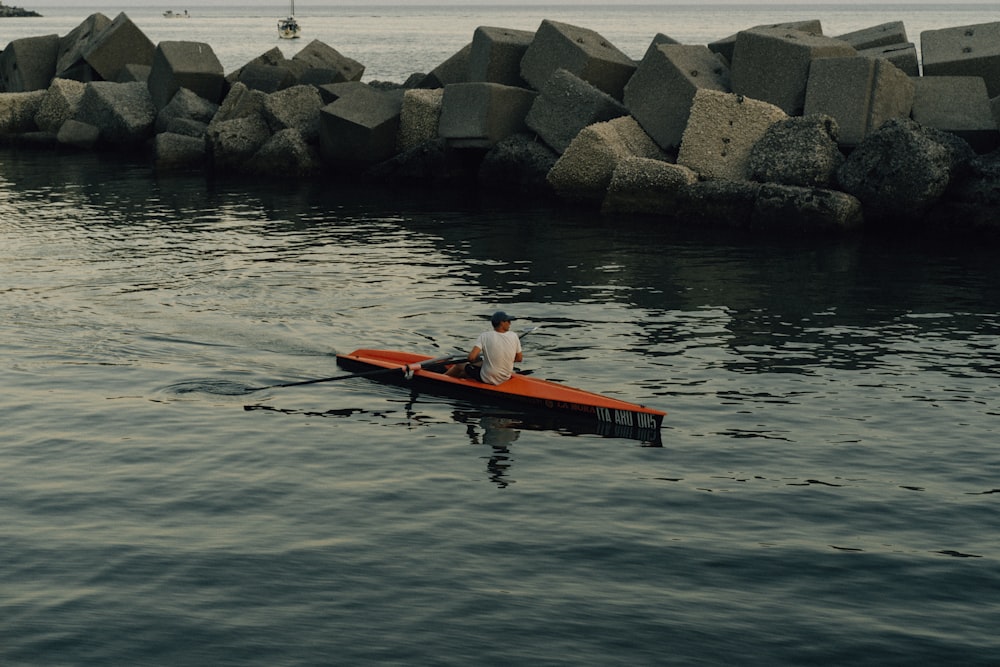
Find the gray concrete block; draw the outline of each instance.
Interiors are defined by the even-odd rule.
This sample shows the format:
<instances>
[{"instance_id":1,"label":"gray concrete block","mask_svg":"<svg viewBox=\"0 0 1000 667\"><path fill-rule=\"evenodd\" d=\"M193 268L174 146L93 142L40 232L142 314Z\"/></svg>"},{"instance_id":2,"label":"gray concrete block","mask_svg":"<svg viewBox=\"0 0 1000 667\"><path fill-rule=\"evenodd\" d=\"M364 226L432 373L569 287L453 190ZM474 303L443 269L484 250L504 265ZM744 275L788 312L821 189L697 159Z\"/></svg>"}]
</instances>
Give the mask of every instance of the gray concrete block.
<instances>
[{"instance_id":1,"label":"gray concrete block","mask_svg":"<svg viewBox=\"0 0 1000 667\"><path fill-rule=\"evenodd\" d=\"M565 70L559 69L549 79L532 105L525 120L527 126L539 135L543 141L557 153L562 154L576 135L587 126L628 115L628 110L614 98Z\"/></svg>"},{"instance_id":2,"label":"gray concrete block","mask_svg":"<svg viewBox=\"0 0 1000 667\"><path fill-rule=\"evenodd\" d=\"M521 62L521 75L535 90L540 90L558 68L567 70L618 100L622 99L624 87L635 71L636 63L598 33L588 29L543 19Z\"/></svg>"},{"instance_id":3,"label":"gray concrete block","mask_svg":"<svg viewBox=\"0 0 1000 667\"><path fill-rule=\"evenodd\" d=\"M290 72L288 68L280 65L271 65L260 63L249 63L241 68L237 81L254 90L258 90L269 94L289 87L296 84L296 77Z\"/></svg>"},{"instance_id":4,"label":"gray concrete block","mask_svg":"<svg viewBox=\"0 0 1000 667\"><path fill-rule=\"evenodd\" d=\"M835 39L793 30L769 28L747 30L738 34L731 70L732 92L776 105L790 115L802 115L810 66L816 59L857 55L855 49L844 42Z\"/></svg>"},{"instance_id":5,"label":"gray concrete block","mask_svg":"<svg viewBox=\"0 0 1000 667\"><path fill-rule=\"evenodd\" d=\"M0 135L20 134L34 131L38 128L35 123L35 118L46 95L46 91L29 91L31 92L0 93Z\"/></svg>"},{"instance_id":6,"label":"gray concrete block","mask_svg":"<svg viewBox=\"0 0 1000 667\"><path fill-rule=\"evenodd\" d=\"M905 27L903 21L893 21L839 35L836 38L849 44L858 51L874 48L908 43Z\"/></svg>"},{"instance_id":7,"label":"gray concrete block","mask_svg":"<svg viewBox=\"0 0 1000 667\"><path fill-rule=\"evenodd\" d=\"M991 113L994 120L994 123L997 128L1000 129L1000 96L991 99L990 102Z\"/></svg>"},{"instance_id":8,"label":"gray concrete block","mask_svg":"<svg viewBox=\"0 0 1000 667\"><path fill-rule=\"evenodd\" d=\"M750 152L770 126L788 117L779 107L768 103L734 94L725 93L708 89L699 89L695 95L688 124L683 136L676 163L689 167L707 179L747 180Z\"/></svg>"},{"instance_id":9,"label":"gray concrete block","mask_svg":"<svg viewBox=\"0 0 1000 667\"><path fill-rule=\"evenodd\" d=\"M24 92L47 89L55 74L60 39L57 34L11 40L0 54L0 91L9 92Z\"/></svg>"},{"instance_id":10,"label":"gray concrete block","mask_svg":"<svg viewBox=\"0 0 1000 667\"><path fill-rule=\"evenodd\" d=\"M242 66L229 73L226 77L227 82L231 84L239 81L245 68L252 65L275 66L281 65L287 62L283 52L277 47L274 47L249 61Z\"/></svg>"},{"instance_id":11,"label":"gray concrete block","mask_svg":"<svg viewBox=\"0 0 1000 667\"><path fill-rule=\"evenodd\" d=\"M303 65L308 69L321 69L339 72L340 80L330 82L333 83L344 81L360 81L365 71L365 66L357 61L343 55L332 47L318 40L314 40L292 57L292 62Z\"/></svg>"},{"instance_id":12,"label":"gray concrete block","mask_svg":"<svg viewBox=\"0 0 1000 667\"><path fill-rule=\"evenodd\" d=\"M318 90L325 104L329 104L346 95L349 95L358 90L365 91L375 90L369 84L361 82L342 82L334 84L325 84L318 87Z\"/></svg>"},{"instance_id":13,"label":"gray concrete block","mask_svg":"<svg viewBox=\"0 0 1000 667\"><path fill-rule=\"evenodd\" d=\"M85 85L81 82L64 79L54 79L48 89L35 116L35 123L40 130L56 133L64 123L75 115L83 95Z\"/></svg>"},{"instance_id":14,"label":"gray concrete block","mask_svg":"<svg viewBox=\"0 0 1000 667\"><path fill-rule=\"evenodd\" d=\"M82 55L87 64L105 81L115 81L118 77L120 70L127 64L152 65L155 46L152 42L131 20L125 13L120 13L110 24L94 36L85 48Z\"/></svg>"},{"instance_id":15,"label":"gray concrete block","mask_svg":"<svg viewBox=\"0 0 1000 667\"><path fill-rule=\"evenodd\" d=\"M921 35L921 44L923 71L924 76L978 76L984 78L989 96L1000 96L1000 22L923 31Z\"/></svg>"},{"instance_id":16,"label":"gray concrete block","mask_svg":"<svg viewBox=\"0 0 1000 667\"><path fill-rule=\"evenodd\" d=\"M568 201L601 202L605 197L615 170L621 161L631 157L642 157L661 160L665 159L665 154L630 115L605 122L595 124L581 131L548 173L547 180L557 194Z\"/></svg>"},{"instance_id":17,"label":"gray concrete block","mask_svg":"<svg viewBox=\"0 0 1000 667\"><path fill-rule=\"evenodd\" d=\"M157 115L155 126L157 132L165 132L177 119L185 119L195 121L200 124L206 125L212 121L219 109L219 105L209 101L187 88L181 88L175 94L169 103L160 110Z\"/></svg>"},{"instance_id":18,"label":"gray concrete block","mask_svg":"<svg viewBox=\"0 0 1000 667\"><path fill-rule=\"evenodd\" d=\"M796 30L815 35L822 35L823 32L820 20L811 19L807 20L772 24L755 25L752 29L774 28L785 30ZM731 64L732 62L736 43L739 33L736 33L725 38L709 43L708 48L713 52L725 58L726 62Z\"/></svg>"},{"instance_id":19,"label":"gray concrete block","mask_svg":"<svg viewBox=\"0 0 1000 667\"><path fill-rule=\"evenodd\" d=\"M260 114L252 114L210 124L206 136L207 152L211 160L213 170L220 172L244 172L249 161L271 136L270 128Z\"/></svg>"},{"instance_id":20,"label":"gray concrete block","mask_svg":"<svg viewBox=\"0 0 1000 667\"><path fill-rule=\"evenodd\" d=\"M359 87L322 108L320 112L320 148L323 159L336 167L347 169L372 165L387 159L396 154L397 138L403 95L381 92L368 87L364 88Z\"/></svg>"},{"instance_id":21,"label":"gray concrete block","mask_svg":"<svg viewBox=\"0 0 1000 667\"><path fill-rule=\"evenodd\" d=\"M638 157L629 157L620 161L615 168L602 207L602 213L629 213L663 215L670 215L675 211L680 192L698 181L698 175L686 167L654 159Z\"/></svg>"},{"instance_id":22,"label":"gray concrete block","mask_svg":"<svg viewBox=\"0 0 1000 667\"><path fill-rule=\"evenodd\" d=\"M763 184L757 194L749 222L749 228L773 231L840 232L856 229L862 226L864 221L863 209L860 201L852 195L828 189L774 184Z\"/></svg>"},{"instance_id":23,"label":"gray concrete block","mask_svg":"<svg viewBox=\"0 0 1000 667\"><path fill-rule=\"evenodd\" d=\"M859 50L858 55L862 57L883 59L888 61L908 76L913 77L919 76L919 66L916 49L914 43L904 43Z\"/></svg>"},{"instance_id":24,"label":"gray concrete block","mask_svg":"<svg viewBox=\"0 0 1000 667\"><path fill-rule=\"evenodd\" d=\"M128 147L139 145L153 134L156 111L146 85L142 83L123 83L96 81L86 84L75 119L99 128L101 140L113 146Z\"/></svg>"},{"instance_id":25,"label":"gray concrete block","mask_svg":"<svg viewBox=\"0 0 1000 667\"><path fill-rule=\"evenodd\" d=\"M852 147L857 145L869 134L891 117L909 117L913 102L914 90L911 78L886 60L860 57L819 59L813 63L809 77L804 114L823 114L833 117L839 126L839 140L842 145Z\"/></svg>"},{"instance_id":26,"label":"gray concrete block","mask_svg":"<svg viewBox=\"0 0 1000 667\"><path fill-rule=\"evenodd\" d=\"M61 144L82 149L90 149L94 147L98 144L100 137L100 131L98 127L78 120L70 119L65 122L59 129L57 135L57 141Z\"/></svg>"},{"instance_id":27,"label":"gray concrete block","mask_svg":"<svg viewBox=\"0 0 1000 667\"><path fill-rule=\"evenodd\" d=\"M419 82L416 87L421 88L442 88L450 84L468 82L469 64L472 48L471 42L465 46L442 63L436 67Z\"/></svg>"},{"instance_id":28,"label":"gray concrete block","mask_svg":"<svg viewBox=\"0 0 1000 667\"><path fill-rule=\"evenodd\" d=\"M525 193L550 193L551 189L546 178L558 158L555 152L530 134L516 134L500 141L483 157L478 174L478 182L492 191L503 190Z\"/></svg>"},{"instance_id":29,"label":"gray concrete block","mask_svg":"<svg viewBox=\"0 0 1000 667\"><path fill-rule=\"evenodd\" d=\"M526 82L521 78L520 63L525 53L534 38L534 32L493 27L478 27L474 32L468 63L469 71L468 82L489 82L518 87L527 87Z\"/></svg>"},{"instance_id":30,"label":"gray concrete block","mask_svg":"<svg viewBox=\"0 0 1000 667\"><path fill-rule=\"evenodd\" d=\"M172 171L204 167L206 162L206 145L203 139L181 134L167 133L158 134L155 139L153 149L153 160L154 168L158 171Z\"/></svg>"},{"instance_id":31,"label":"gray concrete block","mask_svg":"<svg viewBox=\"0 0 1000 667\"><path fill-rule=\"evenodd\" d=\"M444 89L413 89L405 91L401 108L398 147L401 152L409 150L421 144L436 139L439 135L439 123L444 93Z\"/></svg>"},{"instance_id":32,"label":"gray concrete block","mask_svg":"<svg viewBox=\"0 0 1000 667\"><path fill-rule=\"evenodd\" d=\"M285 128L273 134L247 163L247 171L254 174L284 178L310 176L320 168L321 164L316 148L294 128Z\"/></svg>"},{"instance_id":33,"label":"gray concrete block","mask_svg":"<svg viewBox=\"0 0 1000 667\"><path fill-rule=\"evenodd\" d=\"M95 36L111 24L111 19L100 13L96 13L89 16L60 40L55 77L76 80L86 83L97 78L92 68L86 62L83 55Z\"/></svg>"},{"instance_id":34,"label":"gray concrete block","mask_svg":"<svg viewBox=\"0 0 1000 667\"><path fill-rule=\"evenodd\" d=\"M266 94L260 91L252 90L241 83L236 83L232 87L220 105L218 110L211 120L210 125L216 124L243 117L254 116L261 116L263 112L263 107Z\"/></svg>"},{"instance_id":35,"label":"gray concrete block","mask_svg":"<svg viewBox=\"0 0 1000 667\"><path fill-rule=\"evenodd\" d=\"M705 46L660 44L648 49L636 72L624 89L624 104L647 133L665 150L676 148L680 144L696 91L703 88L730 93L730 74L727 66Z\"/></svg>"},{"instance_id":36,"label":"gray concrete block","mask_svg":"<svg viewBox=\"0 0 1000 667\"><path fill-rule=\"evenodd\" d=\"M163 41L155 49L148 85L151 96L158 110L166 106L181 88L187 89L210 102L217 104L221 102L226 85L223 68L210 45L198 42L178 41Z\"/></svg>"},{"instance_id":37,"label":"gray concrete block","mask_svg":"<svg viewBox=\"0 0 1000 667\"><path fill-rule=\"evenodd\" d=\"M445 86L438 135L447 140L450 146L457 148L489 148L505 137L528 130L524 120L538 94L533 91L516 87L484 82L453 84Z\"/></svg>"},{"instance_id":38,"label":"gray concrete block","mask_svg":"<svg viewBox=\"0 0 1000 667\"><path fill-rule=\"evenodd\" d=\"M914 79L915 93L911 118L919 124L954 134L964 139L980 154L995 149L1000 141L985 83L980 76L930 76Z\"/></svg>"},{"instance_id":39,"label":"gray concrete block","mask_svg":"<svg viewBox=\"0 0 1000 667\"><path fill-rule=\"evenodd\" d=\"M135 64L126 64L120 71L118 76L115 82L122 83L141 82L147 85L152 70L151 66Z\"/></svg>"},{"instance_id":40,"label":"gray concrete block","mask_svg":"<svg viewBox=\"0 0 1000 667\"><path fill-rule=\"evenodd\" d=\"M325 105L317 89L309 85L297 85L269 95L264 99L263 114L272 132L276 134L286 129L294 129L308 143L317 143L319 135L319 111Z\"/></svg>"}]
</instances>

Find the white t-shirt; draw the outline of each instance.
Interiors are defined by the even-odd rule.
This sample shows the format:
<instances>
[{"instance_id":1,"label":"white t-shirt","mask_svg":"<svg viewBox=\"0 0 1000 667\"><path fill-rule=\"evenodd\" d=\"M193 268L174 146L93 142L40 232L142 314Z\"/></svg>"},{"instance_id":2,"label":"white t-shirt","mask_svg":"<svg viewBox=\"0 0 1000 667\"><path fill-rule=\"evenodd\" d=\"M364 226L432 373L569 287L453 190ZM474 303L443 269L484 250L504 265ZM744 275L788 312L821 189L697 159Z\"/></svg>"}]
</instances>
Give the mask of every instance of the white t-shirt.
<instances>
[{"instance_id":1,"label":"white t-shirt","mask_svg":"<svg viewBox=\"0 0 1000 667\"><path fill-rule=\"evenodd\" d=\"M480 375L483 382L498 385L512 377L516 354L522 351L519 335L512 331L501 333L492 330L481 333L474 346L481 348L483 362Z\"/></svg>"}]
</instances>

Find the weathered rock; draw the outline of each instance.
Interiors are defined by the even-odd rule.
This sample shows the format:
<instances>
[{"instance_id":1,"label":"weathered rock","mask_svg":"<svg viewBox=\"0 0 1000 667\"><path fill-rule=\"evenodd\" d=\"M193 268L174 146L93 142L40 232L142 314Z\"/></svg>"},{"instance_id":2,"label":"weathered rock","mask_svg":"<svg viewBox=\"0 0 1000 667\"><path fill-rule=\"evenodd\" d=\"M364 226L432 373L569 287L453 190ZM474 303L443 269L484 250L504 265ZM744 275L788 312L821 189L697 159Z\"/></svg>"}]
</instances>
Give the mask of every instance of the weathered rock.
<instances>
[{"instance_id":1,"label":"weathered rock","mask_svg":"<svg viewBox=\"0 0 1000 667\"><path fill-rule=\"evenodd\" d=\"M30 91L32 92L0 93L0 135L19 134L36 130L35 118L47 91Z\"/></svg>"},{"instance_id":2,"label":"weathered rock","mask_svg":"<svg viewBox=\"0 0 1000 667\"><path fill-rule=\"evenodd\" d=\"M990 107L992 116L997 127L1000 128L1000 95L990 100Z\"/></svg>"},{"instance_id":3,"label":"weathered rock","mask_svg":"<svg viewBox=\"0 0 1000 667\"><path fill-rule=\"evenodd\" d=\"M215 171L222 172L245 172L251 159L271 137L271 132L263 118L257 113L210 124L206 136L207 151Z\"/></svg>"},{"instance_id":4,"label":"weathered rock","mask_svg":"<svg viewBox=\"0 0 1000 667\"><path fill-rule=\"evenodd\" d=\"M55 77L80 81L85 83L99 78L84 58L84 53L97 35L111 24L111 19L99 12L91 15L65 36L60 41Z\"/></svg>"},{"instance_id":5,"label":"weathered rock","mask_svg":"<svg viewBox=\"0 0 1000 667\"><path fill-rule=\"evenodd\" d=\"M332 47L318 40L314 40L292 57L292 62L304 65L306 69L318 69L330 72L339 72L340 78L329 82L334 83L345 81L360 81L365 71L365 66L358 62L342 54ZM300 72L299 79L304 74Z\"/></svg>"},{"instance_id":6,"label":"weathered rock","mask_svg":"<svg viewBox=\"0 0 1000 667\"><path fill-rule=\"evenodd\" d=\"M982 78L977 76L933 76L914 79L915 93L912 112L912 118L921 125L949 132L963 138L979 153L986 153L995 149L1000 143L1000 134L992 114L985 84Z\"/></svg>"},{"instance_id":7,"label":"weathered rock","mask_svg":"<svg viewBox=\"0 0 1000 667\"><path fill-rule=\"evenodd\" d=\"M729 68L705 46L693 46L662 44L648 49L636 72L624 89L624 104L647 133L665 150L675 149L680 143L689 118L691 107L696 91L703 88L724 92L731 92Z\"/></svg>"},{"instance_id":8,"label":"weathered rock","mask_svg":"<svg viewBox=\"0 0 1000 667\"><path fill-rule=\"evenodd\" d=\"M156 116L156 110L145 83L128 83L122 84L105 81L95 81L85 85L84 91L75 119L99 128L101 141L119 147L133 147L140 144L152 135Z\"/></svg>"},{"instance_id":9,"label":"weathered rock","mask_svg":"<svg viewBox=\"0 0 1000 667\"><path fill-rule=\"evenodd\" d=\"M939 200L945 191L957 167L972 158L972 153L967 144L963 146L942 132L923 127L909 119L891 119L865 139L849 156L838 172L838 181L842 190L858 198L863 204L867 218L871 222L879 221L886 222L905 221L919 215Z\"/></svg>"},{"instance_id":10,"label":"weathered rock","mask_svg":"<svg viewBox=\"0 0 1000 667\"><path fill-rule=\"evenodd\" d=\"M468 82L469 64L472 48L471 42L465 46L431 71L415 87L432 89L441 88L451 84Z\"/></svg>"},{"instance_id":11,"label":"weathered rock","mask_svg":"<svg viewBox=\"0 0 1000 667\"><path fill-rule=\"evenodd\" d=\"M471 83L451 84L444 88L441 114L439 122L439 135L448 140L450 145L456 148L490 148L500 140L517 133L526 131L525 118L537 95L534 91L500 84L481 82Z\"/></svg>"},{"instance_id":12,"label":"weathered rock","mask_svg":"<svg viewBox=\"0 0 1000 667\"><path fill-rule=\"evenodd\" d=\"M696 183L698 179L697 174L685 167L660 160L640 157L627 157L618 163L613 173L602 207L603 213L629 213L671 216L675 213L678 199L683 189Z\"/></svg>"},{"instance_id":13,"label":"weathered rock","mask_svg":"<svg viewBox=\"0 0 1000 667\"><path fill-rule=\"evenodd\" d=\"M840 132L839 139L842 146L854 147L869 133L883 124L889 118L909 116L914 102L914 84L908 76L886 60L860 57L834 58L816 60L811 67L805 101L804 114L823 114L833 117L837 122Z\"/></svg>"},{"instance_id":14,"label":"weathered rock","mask_svg":"<svg viewBox=\"0 0 1000 667\"><path fill-rule=\"evenodd\" d=\"M65 122L76 115L86 85L78 81L63 79L54 79L48 89L35 116L35 123L40 130L56 133Z\"/></svg>"},{"instance_id":15,"label":"weathered rock","mask_svg":"<svg viewBox=\"0 0 1000 667\"><path fill-rule=\"evenodd\" d=\"M88 123L70 119L65 122L60 128L57 134L57 140L60 144L88 150L94 148L99 142L101 132L99 128Z\"/></svg>"},{"instance_id":16,"label":"weathered rock","mask_svg":"<svg viewBox=\"0 0 1000 667\"><path fill-rule=\"evenodd\" d=\"M125 13L120 13L108 26L93 36L84 49L82 56L86 62L101 79L110 82L116 81L121 70L127 64L152 65L155 47L151 40L137 27Z\"/></svg>"},{"instance_id":17,"label":"weathered rock","mask_svg":"<svg viewBox=\"0 0 1000 667\"><path fill-rule=\"evenodd\" d=\"M748 162L748 175L751 180L794 186L830 188L836 183L836 172L845 160L837 144L837 123L832 117L820 115L804 117L794 117L774 123L765 132L763 136L751 149Z\"/></svg>"},{"instance_id":18,"label":"weathered rock","mask_svg":"<svg viewBox=\"0 0 1000 667\"><path fill-rule=\"evenodd\" d=\"M185 135L165 132L157 135L154 142L153 157L154 168L160 171L170 171L204 167L206 160L206 145L205 140Z\"/></svg>"},{"instance_id":19,"label":"weathered rock","mask_svg":"<svg viewBox=\"0 0 1000 667\"><path fill-rule=\"evenodd\" d=\"M619 117L628 115L628 110L612 97L566 70L558 69L550 78L534 101L525 119L526 125L540 136L557 154L562 154L576 135L585 127Z\"/></svg>"},{"instance_id":20,"label":"weathered rock","mask_svg":"<svg viewBox=\"0 0 1000 667\"><path fill-rule=\"evenodd\" d=\"M862 205L856 198L846 193L827 189L791 186L770 183L762 185L755 200L750 222L752 228L768 230L795 230L811 232L834 231L845 231L860 228L864 221Z\"/></svg>"},{"instance_id":21,"label":"weathered rock","mask_svg":"<svg viewBox=\"0 0 1000 667\"><path fill-rule=\"evenodd\" d=\"M247 169L249 173L268 176L294 177L307 176L316 172L321 164L316 149L297 129L289 127L274 133L248 162Z\"/></svg>"},{"instance_id":22,"label":"weathered rock","mask_svg":"<svg viewBox=\"0 0 1000 667\"><path fill-rule=\"evenodd\" d=\"M206 125L212 121L219 109L219 105L209 101L187 88L180 88L174 95L170 102L159 111L156 119L155 128L157 132L167 132L168 128L175 125L175 121L182 119L192 120L201 125ZM181 134L188 134L188 132L177 132Z\"/></svg>"},{"instance_id":23,"label":"weathered rock","mask_svg":"<svg viewBox=\"0 0 1000 667\"><path fill-rule=\"evenodd\" d=\"M324 104L318 91L315 87L307 85L297 85L267 96L264 102L263 115L274 134L286 129L295 129L306 143L317 144L319 137L319 113ZM287 141L287 136L279 141Z\"/></svg>"},{"instance_id":24,"label":"weathered rock","mask_svg":"<svg viewBox=\"0 0 1000 667\"><path fill-rule=\"evenodd\" d=\"M678 191L674 217L685 225L695 227L725 227L743 229L750 227L758 193L763 186L758 183L747 181L716 180L697 182Z\"/></svg>"},{"instance_id":25,"label":"weathered rock","mask_svg":"<svg viewBox=\"0 0 1000 667\"><path fill-rule=\"evenodd\" d=\"M405 91L401 108L398 147L400 151L404 152L437 138L444 91L443 89L413 89Z\"/></svg>"},{"instance_id":26,"label":"weathered rock","mask_svg":"<svg viewBox=\"0 0 1000 667\"><path fill-rule=\"evenodd\" d=\"M157 110L164 108L173 98L179 89L185 88L214 104L221 102L225 87L225 80L223 67L210 46L201 42L178 41L163 41L156 47L147 86Z\"/></svg>"},{"instance_id":27,"label":"weathered rock","mask_svg":"<svg viewBox=\"0 0 1000 667\"><path fill-rule=\"evenodd\" d=\"M764 29L795 30L814 35L823 35L822 25L819 20L812 19L800 21L788 22L774 24L766 24L754 26L751 30ZM736 44L739 34L737 33L708 44L708 48L713 52L723 57L727 63L732 63Z\"/></svg>"},{"instance_id":28,"label":"weathered rock","mask_svg":"<svg viewBox=\"0 0 1000 667\"><path fill-rule=\"evenodd\" d=\"M380 92L367 87L357 89L322 108L320 112L320 145L322 158L335 167L346 170L354 170L367 167L383 161L395 154L402 102L402 93Z\"/></svg>"},{"instance_id":29,"label":"weathered rock","mask_svg":"<svg viewBox=\"0 0 1000 667\"><path fill-rule=\"evenodd\" d=\"M500 141L489 150L483 159L478 172L479 183L492 190L511 190L535 194L551 193L551 188L546 178L559 156L551 149L528 134L515 134Z\"/></svg>"},{"instance_id":30,"label":"weathered rock","mask_svg":"<svg viewBox=\"0 0 1000 667\"><path fill-rule=\"evenodd\" d=\"M921 45L923 69L924 76L978 76L984 78L989 97L1000 96L1000 22L921 31Z\"/></svg>"},{"instance_id":31,"label":"weathered rock","mask_svg":"<svg viewBox=\"0 0 1000 667\"><path fill-rule=\"evenodd\" d=\"M706 179L744 180L748 178L748 165L752 148L762 138L769 126L788 117L781 109L771 104L737 95L706 89L699 89L695 95L688 124L683 136L676 163L690 168Z\"/></svg>"},{"instance_id":32,"label":"weathered rock","mask_svg":"<svg viewBox=\"0 0 1000 667\"><path fill-rule=\"evenodd\" d=\"M449 150L445 139L436 138L408 148L375 165L368 166L362 174L362 179L369 182L391 184L405 183L410 184L441 184L450 182L456 176L468 181L468 175L455 167L456 162L453 158L454 151Z\"/></svg>"},{"instance_id":33,"label":"weathered rock","mask_svg":"<svg viewBox=\"0 0 1000 667\"><path fill-rule=\"evenodd\" d=\"M734 52L731 72L732 92L774 104L790 115L801 115L803 110L810 67L813 62L822 58L854 56L857 51L846 43L835 39L795 30L775 29L749 29L739 33Z\"/></svg>"},{"instance_id":34,"label":"weathered rock","mask_svg":"<svg viewBox=\"0 0 1000 667\"><path fill-rule=\"evenodd\" d=\"M469 73L468 82L488 82L511 86L527 87L520 74L520 63L527 49L534 38L534 32L492 27L477 27L474 33L468 60Z\"/></svg>"},{"instance_id":35,"label":"weathered rock","mask_svg":"<svg viewBox=\"0 0 1000 667\"><path fill-rule=\"evenodd\" d=\"M1000 216L996 215L996 207L1000 207L1000 149L986 155L976 156L969 161L966 169L957 174L947 192L948 198L960 202L994 210L988 212L993 217L995 225L1000 225Z\"/></svg>"},{"instance_id":36,"label":"weathered rock","mask_svg":"<svg viewBox=\"0 0 1000 667\"><path fill-rule=\"evenodd\" d=\"M43 36L14 39L0 53L0 91L9 92L25 92L47 89L55 73L60 39L57 34Z\"/></svg>"},{"instance_id":37,"label":"weathered rock","mask_svg":"<svg viewBox=\"0 0 1000 667\"><path fill-rule=\"evenodd\" d=\"M535 90L540 90L558 69L567 70L618 100L622 99L624 87L637 68L635 62L598 33L588 29L543 19L521 62L521 75Z\"/></svg>"},{"instance_id":38,"label":"weathered rock","mask_svg":"<svg viewBox=\"0 0 1000 667\"><path fill-rule=\"evenodd\" d=\"M579 133L547 175L548 182L561 198L572 201L589 202L600 202L604 199L615 169L622 160L631 157L644 157L663 160L665 156L659 147L642 129L634 118L627 116L590 126Z\"/></svg>"}]
</instances>

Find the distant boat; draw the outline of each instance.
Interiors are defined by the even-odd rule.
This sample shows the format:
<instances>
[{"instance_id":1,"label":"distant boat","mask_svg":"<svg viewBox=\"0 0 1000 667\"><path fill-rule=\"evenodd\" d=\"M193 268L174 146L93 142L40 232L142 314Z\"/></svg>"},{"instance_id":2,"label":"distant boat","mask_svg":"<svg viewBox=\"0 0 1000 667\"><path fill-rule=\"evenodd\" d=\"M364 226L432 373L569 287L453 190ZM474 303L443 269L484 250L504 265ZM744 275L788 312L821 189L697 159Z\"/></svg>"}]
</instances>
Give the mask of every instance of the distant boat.
<instances>
[{"instance_id":1,"label":"distant boat","mask_svg":"<svg viewBox=\"0 0 1000 667\"><path fill-rule=\"evenodd\" d=\"M191 18L187 10L184 10L183 13L176 13L171 10L168 10L162 13L165 18Z\"/></svg>"},{"instance_id":2,"label":"distant boat","mask_svg":"<svg viewBox=\"0 0 1000 667\"><path fill-rule=\"evenodd\" d=\"M300 27L294 16L294 0L291 0L291 10L288 17L278 21L278 28L279 38L286 39L295 39L300 37Z\"/></svg>"}]
</instances>

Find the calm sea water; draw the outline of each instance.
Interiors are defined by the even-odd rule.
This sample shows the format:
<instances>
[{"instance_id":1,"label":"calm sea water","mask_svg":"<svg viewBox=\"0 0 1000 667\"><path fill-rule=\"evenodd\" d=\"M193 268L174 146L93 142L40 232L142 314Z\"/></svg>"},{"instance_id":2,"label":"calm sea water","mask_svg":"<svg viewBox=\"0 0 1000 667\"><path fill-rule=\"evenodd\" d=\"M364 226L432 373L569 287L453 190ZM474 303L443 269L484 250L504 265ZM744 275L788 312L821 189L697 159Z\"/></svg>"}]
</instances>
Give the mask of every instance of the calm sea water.
<instances>
[{"instance_id":1,"label":"calm sea water","mask_svg":"<svg viewBox=\"0 0 1000 667\"><path fill-rule=\"evenodd\" d=\"M465 196L350 190L326 183L246 184L190 176L152 177L147 165L118 158L0 150L0 596L0 665L653 664L998 664L1000 572L1000 349L1000 276L995 247L863 237L818 240L749 237ZM525 416L362 379L237 395L215 391L232 383L254 386L338 374L333 355L367 345L443 354L466 349L498 306L541 328L525 340L526 363L537 375L667 409L662 447L535 426ZM434 62L472 33L437 38L417 17L445 15L438 9L339 14L332 9L304 25L328 21L337 47L381 23L383 37L427 30L410 60ZM236 61L235 16L216 20L204 39ZM467 10L469 23L511 24L520 12ZM367 61L386 79L404 71L371 43ZM209 19L155 23L148 30L204 29ZM601 9L587 9L576 22L587 26L613 20ZM264 15L259 46L271 46L271 20ZM774 14L761 10L742 23L771 22Z\"/></svg>"}]
</instances>

